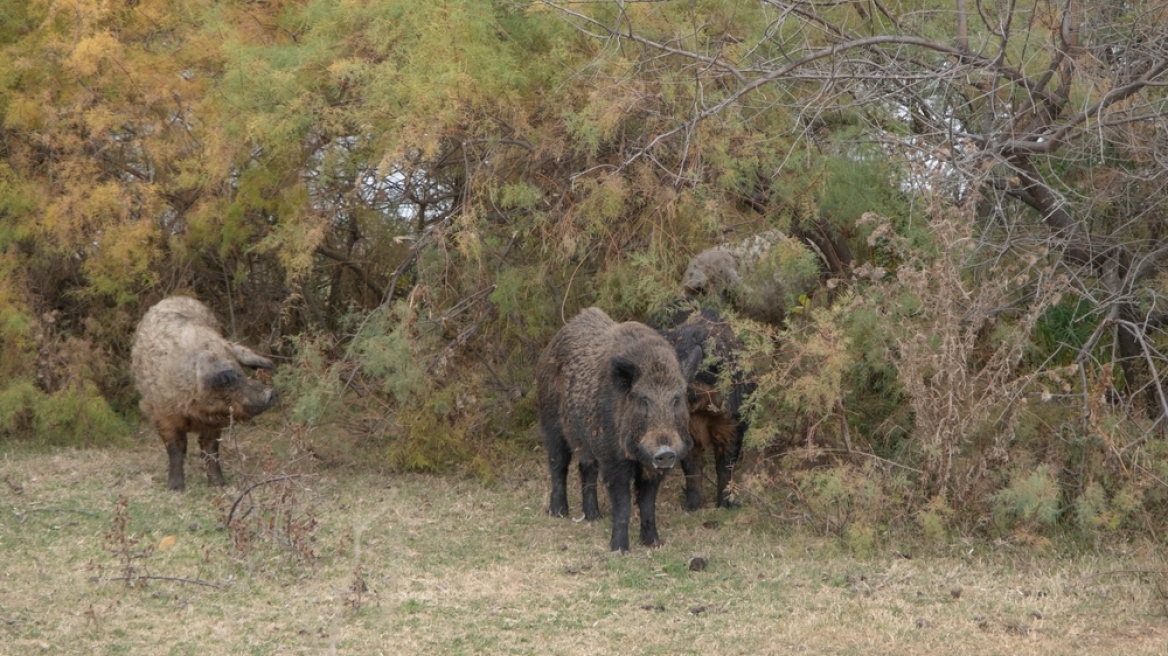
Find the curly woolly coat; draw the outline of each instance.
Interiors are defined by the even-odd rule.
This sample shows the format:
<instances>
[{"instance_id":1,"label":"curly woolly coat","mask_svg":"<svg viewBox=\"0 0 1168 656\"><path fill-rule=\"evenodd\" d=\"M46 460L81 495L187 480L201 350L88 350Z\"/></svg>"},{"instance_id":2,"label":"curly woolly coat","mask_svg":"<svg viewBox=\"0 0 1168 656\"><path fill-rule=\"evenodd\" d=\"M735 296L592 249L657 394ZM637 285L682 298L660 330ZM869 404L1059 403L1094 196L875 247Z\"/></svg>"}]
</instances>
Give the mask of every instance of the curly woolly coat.
<instances>
[{"instance_id":1,"label":"curly woolly coat","mask_svg":"<svg viewBox=\"0 0 1168 656\"><path fill-rule=\"evenodd\" d=\"M141 395L140 408L158 431L168 453L169 463L168 487L173 490L185 489L183 462L186 452L188 432L197 433L209 480L212 485L224 485L224 480L219 461L219 441L221 430L234 422L247 420L272 406L278 398L275 391L247 377L243 367L272 369L272 362L241 345L228 341L221 336L218 321L209 309L196 299L175 295L160 301L146 313L135 332L132 349L132 370L136 387Z\"/></svg>"}]
</instances>

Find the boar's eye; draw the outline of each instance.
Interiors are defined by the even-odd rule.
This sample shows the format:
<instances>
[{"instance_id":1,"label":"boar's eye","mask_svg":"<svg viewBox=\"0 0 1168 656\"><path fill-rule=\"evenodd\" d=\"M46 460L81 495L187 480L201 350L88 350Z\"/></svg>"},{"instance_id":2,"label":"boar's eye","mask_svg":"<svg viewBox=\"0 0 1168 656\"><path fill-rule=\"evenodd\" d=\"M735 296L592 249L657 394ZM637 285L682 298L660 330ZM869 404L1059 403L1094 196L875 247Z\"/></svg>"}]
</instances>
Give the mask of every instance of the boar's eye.
<instances>
[{"instance_id":1,"label":"boar's eye","mask_svg":"<svg viewBox=\"0 0 1168 656\"><path fill-rule=\"evenodd\" d=\"M240 377L238 373L232 369L225 369L209 374L205 380L205 384L211 388L223 388L230 387L238 381Z\"/></svg>"}]
</instances>

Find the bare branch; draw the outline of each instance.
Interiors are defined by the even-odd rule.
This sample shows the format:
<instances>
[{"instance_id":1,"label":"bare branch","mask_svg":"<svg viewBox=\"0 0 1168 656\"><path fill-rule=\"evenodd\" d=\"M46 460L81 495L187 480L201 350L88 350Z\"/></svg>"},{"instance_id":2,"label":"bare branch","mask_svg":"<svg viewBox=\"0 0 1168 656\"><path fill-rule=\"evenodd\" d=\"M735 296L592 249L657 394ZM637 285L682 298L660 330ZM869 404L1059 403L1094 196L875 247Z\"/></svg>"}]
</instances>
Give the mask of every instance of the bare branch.
<instances>
[{"instance_id":1,"label":"bare branch","mask_svg":"<svg viewBox=\"0 0 1168 656\"><path fill-rule=\"evenodd\" d=\"M1136 80L1126 85L1113 89L1107 93L1096 103L1067 120L1059 129L1047 135L1035 135L1026 140L1008 140L1001 144L1002 151L1009 152L1050 153L1063 145L1073 130L1093 117L1101 115L1103 109L1123 101L1152 84L1156 79L1168 72L1168 58L1151 64L1146 73ZM1162 117L1168 115L1168 109L1163 113L1157 113L1154 117Z\"/></svg>"},{"instance_id":2,"label":"bare branch","mask_svg":"<svg viewBox=\"0 0 1168 656\"><path fill-rule=\"evenodd\" d=\"M645 38L635 34L631 30L620 33L592 18L563 6L546 0L542 0L543 4L556 9L579 20L584 21L606 31L612 36L617 36L671 54L678 55L696 60L725 71L743 83L748 82L740 70L730 64L715 57L709 57L696 53L671 47Z\"/></svg>"}]
</instances>

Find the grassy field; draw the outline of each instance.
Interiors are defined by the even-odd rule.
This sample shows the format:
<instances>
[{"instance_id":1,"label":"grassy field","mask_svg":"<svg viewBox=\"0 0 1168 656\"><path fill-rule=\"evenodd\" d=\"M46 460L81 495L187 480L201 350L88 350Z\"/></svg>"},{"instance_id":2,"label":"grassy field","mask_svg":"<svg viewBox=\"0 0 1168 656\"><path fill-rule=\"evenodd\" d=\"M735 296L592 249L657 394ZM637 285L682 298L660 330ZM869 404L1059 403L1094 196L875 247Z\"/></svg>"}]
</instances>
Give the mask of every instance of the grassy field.
<instances>
[{"instance_id":1,"label":"grassy field","mask_svg":"<svg viewBox=\"0 0 1168 656\"><path fill-rule=\"evenodd\" d=\"M546 480L538 453L488 484L456 477L379 475L364 467L314 464L271 474L271 457L244 457L249 443L270 439L259 432L244 433L225 467L231 487L208 489L201 465L189 457L186 494L165 491L165 456L155 437L144 435L135 449L40 451L0 444L0 654L233 654L1072 654L1163 654L1168 640L1163 551L1156 545L1119 545L1104 551L1063 553L1056 549L959 542L911 554L903 546L856 559L835 539L812 535L773 519L757 505L687 513L680 508L681 479L672 476L663 492L659 512L664 547L621 556L606 552L610 525L546 517ZM694 556L707 559L705 571L690 571ZM572 510L579 512L578 488L572 487Z\"/></svg>"}]
</instances>

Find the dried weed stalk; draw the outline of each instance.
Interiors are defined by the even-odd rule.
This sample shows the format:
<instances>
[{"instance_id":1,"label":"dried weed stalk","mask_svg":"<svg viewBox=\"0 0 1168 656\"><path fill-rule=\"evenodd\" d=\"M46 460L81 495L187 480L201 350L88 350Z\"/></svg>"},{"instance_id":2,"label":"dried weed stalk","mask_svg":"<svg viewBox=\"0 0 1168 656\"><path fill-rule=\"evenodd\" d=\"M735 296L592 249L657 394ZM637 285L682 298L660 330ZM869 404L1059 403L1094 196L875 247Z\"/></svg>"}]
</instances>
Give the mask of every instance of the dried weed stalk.
<instances>
[{"instance_id":1,"label":"dried weed stalk","mask_svg":"<svg viewBox=\"0 0 1168 656\"><path fill-rule=\"evenodd\" d=\"M1018 369L1037 322L1067 286L1066 278L1053 272L1052 258L1042 249L987 252L973 236L975 199L953 208L934 198L929 209L934 248L927 252L896 232L888 219L868 213L862 221L874 227L868 243L889 253L898 264L892 277L869 264L856 273L878 284L881 292L873 301L891 326L894 348L889 352L914 414L912 437L922 459L927 493L945 498L962 498L993 470L1007 464L1020 409L1025 405L1024 389L1043 372Z\"/></svg>"},{"instance_id":2,"label":"dried weed stalk","mask_svg":"<svg viewBox=\"0 0 1168 656\"><path fill-rule=\"evenodd\" d=\"M112 580L123 580L128 588L137 585L144 585L144 581L151 578L144 565L145 561L151 556L154 550L153 543L140 548L141 540L131 535L129 527L128 498L122 495L118 498L110 529L104 536L107 549L116 558L121 575ZM98 578L102 569L98 565Z\"/></svg>"},{"instance_id":3,"label":"dried weed stalk","mask_svg":"<svg viewBox=\"0 0 1168 656\"><path fill-rule=\"evenodd\" d=\"M87 567L95 572L89 580L96 583L106 580L113 581L123 581L127 587L144 587L149 580L160 580L216 588L221 586L202 580L171 576L151 575L145 566L145 561L152 556L156 548L154 544L148 544L140 547L142 540L132 535L129 526L128 498L123 495L118 498L110 530L104 535L106 550L113 555L117 561L120 575L107 579L103 576L105 568L102 564L91 561ZM96 629L97 619L91 606L90 613Z\"/></svg>"},{"instance_id":4,"label":"dried weed stalk","mask_svg":"<svg viewBox=\"0 0 1168 656\"><path fill-rule=\"evenodd\" d=\"M269 443L254 446L245 442L233 428L225 432L225 441L229 440L231 448L225 450L226 457L230 457L240 491L233 496L220 496L213 501L221 514L220 525L226 530L231 542L231 552L237 559L246 560L262 545L272 546L289 555L295 565L313 564L317 558L315 546L317 522L315 506L304 501L305 490L303 482L312 477L312 470L318 457L303 431L293 429L292 448L287 456L278 455Z\"/></svg>"},{"instance_id":5,"label":"dried weed stalk","mask_svg":"<svg viewBox=\"0 0 1168 656\"><path fill-rule=\"evenodd\" d=\"M259 543L274 545L291 555L294 562L299 565L312 564L318 559L315 547L315 530L318 524L314 508L302 502L296 482L305 474L277 475L247 485L229 506L225 497L218 498L215 503L223 513L222 525L226 528L231 540L233 553L240 558L248 558Z\"/></svg>"}]
</instances>

